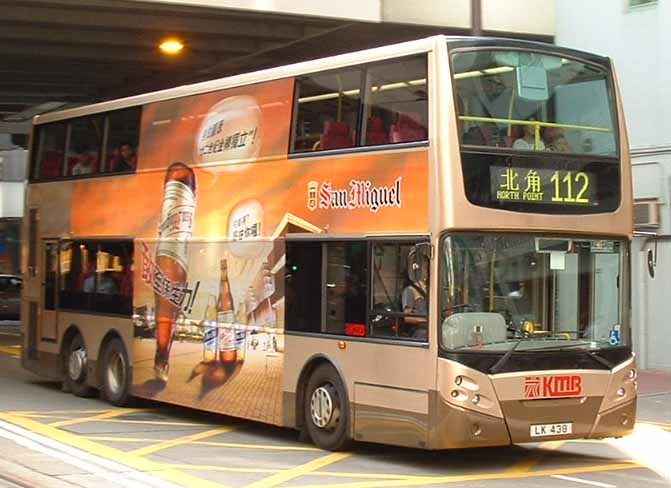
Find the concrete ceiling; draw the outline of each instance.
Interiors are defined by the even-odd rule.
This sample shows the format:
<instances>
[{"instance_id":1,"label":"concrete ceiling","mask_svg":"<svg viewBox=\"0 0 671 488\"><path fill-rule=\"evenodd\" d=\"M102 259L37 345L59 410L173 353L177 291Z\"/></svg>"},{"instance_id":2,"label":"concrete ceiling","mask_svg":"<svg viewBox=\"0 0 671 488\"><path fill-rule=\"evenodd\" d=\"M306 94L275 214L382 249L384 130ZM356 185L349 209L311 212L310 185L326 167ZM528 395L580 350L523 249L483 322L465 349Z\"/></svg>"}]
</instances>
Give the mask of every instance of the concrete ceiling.
<instances>
[{"instance_id":1,"label":"concrete ceiling","mask_svg":"<svg viewBox=\"0 0 671 488\"><path fill-rule=\"evenodd\" d=\"M355 22L337 19L274 14L255 11L197 7L118 0L3 0L0 4L0 125L27 119L44 107L52 110L61 105L91 103L298 61L442 33L464 33L443 28L396 24ZM171 59L157 52L158 41L167 36L180 36L186 43L185 53Z\"/></svg>"}]
</instances>

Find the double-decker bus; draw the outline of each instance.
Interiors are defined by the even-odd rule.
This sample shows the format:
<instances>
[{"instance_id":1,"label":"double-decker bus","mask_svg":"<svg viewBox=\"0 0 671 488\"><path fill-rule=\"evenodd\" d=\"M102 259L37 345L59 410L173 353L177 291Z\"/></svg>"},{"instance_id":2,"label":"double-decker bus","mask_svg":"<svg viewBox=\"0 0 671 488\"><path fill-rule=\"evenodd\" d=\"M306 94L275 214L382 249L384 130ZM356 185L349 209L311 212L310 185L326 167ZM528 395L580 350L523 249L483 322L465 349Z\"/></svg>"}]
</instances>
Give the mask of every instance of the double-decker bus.
<instances>
[{"instance_id":1,"label":"double-decker bus","mask_svg":"<svg viewBox=\"0 0 671 488\"><path fill-rule=\"evenodd\" d=\"M629 251L632 234L632 192L627 139L614 71L609 58L544 44L514 40L441 36L201 83L40 116L35 119L24 231L23 365L31 371L60 380L77 396L97 390L113 404L122 405L133 395L302 430L321 448L342 449L350 439L434 449L503 445L540 440L625 436L635 423L637 373L631 348Z\"/></svg>"}]
</instances>

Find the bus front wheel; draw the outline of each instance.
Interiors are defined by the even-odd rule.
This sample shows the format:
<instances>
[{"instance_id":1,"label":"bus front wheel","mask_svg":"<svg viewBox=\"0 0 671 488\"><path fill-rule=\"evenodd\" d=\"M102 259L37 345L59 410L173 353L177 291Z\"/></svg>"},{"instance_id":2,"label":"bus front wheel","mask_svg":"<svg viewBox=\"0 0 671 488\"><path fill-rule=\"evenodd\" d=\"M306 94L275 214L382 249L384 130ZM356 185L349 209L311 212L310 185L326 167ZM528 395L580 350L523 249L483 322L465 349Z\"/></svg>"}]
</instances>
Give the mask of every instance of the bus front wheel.
<instances>
[{"instance_id":1,"label":"bus front wheel","mask_svg":"<svg viewBox=\"0 0 671 488\"><path fill-rule=\"evenodd\" d=\"M118 338L112 338L106 345L101 356L102 375L101 379L102 395L104 399L116 406L123 406L127 405L129 401L130 379L130 371L127 351L122 341Z\"/></svg>"},{"instance_id":2,"label":"bus front wheel","mask_svg":"<svg viewBox=\"0 0 671 488\"><path fill-rule=\"evenodd\" d=\"M84 342L80 334L76 334L70 341L65 349L64 360L64 367L65 371L64 380L64 389L73 393L74 395L82 397L88 397L93 395L93 389L87 383L87 353Z\"/></svg>"},{"instance_id":3,"label":"bus front wheel","mask_svg":"<svg viewBox=\"0 0 671 488\"><path fill-rule=\"evenodd\" d=\"M345 449L349 442L349 419L350 415L346 390L336 370L329 364L322 364L315 369L308 381L304 403L304 416L307 433L315 444L322 449L336 451Z\"/></svg>"}]
</instances>

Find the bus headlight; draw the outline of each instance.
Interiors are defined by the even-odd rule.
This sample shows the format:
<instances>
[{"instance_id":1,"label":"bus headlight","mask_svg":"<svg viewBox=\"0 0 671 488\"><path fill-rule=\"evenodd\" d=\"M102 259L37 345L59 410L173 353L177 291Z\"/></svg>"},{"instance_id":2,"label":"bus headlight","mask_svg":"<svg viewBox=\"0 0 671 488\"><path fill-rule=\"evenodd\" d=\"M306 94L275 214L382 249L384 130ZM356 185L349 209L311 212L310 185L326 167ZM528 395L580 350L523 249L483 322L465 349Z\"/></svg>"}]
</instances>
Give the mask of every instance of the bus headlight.
<instances>
[{"instance_id":1,"label":"bus headlight","mask_svg":"<svg viewBox=\"0 0 671 488\"><path fill-rule=\"evenodd\" d=\"M626 395L626 391L624 387L620 387L617 391L617 396L622 397L624 397Z\"/></svg>"},{"instance_id":2,"label":"bus headlight","mask_svg":"<svg viewBox=\"0 0 671 488\"><path fill-rule=\"evenodd\" d=\"M474 405L478 405L480 402L481 398L479 394L475 394L472 399L472 402Z\"/></svg>"},{"instance_id":3,"label":"bus headlight","mask_svg":"<svg viewBox=\"0 0 671 488\"><path fill-rule=\"evenodd\" d=\"M636 369L633 369L633 368L629 370L627 375L628 377L628 379L633 380L637 377L637 373Z\"/></svg>"},{"instance_id":4,"label":"bus headlight","mask_svg":"<svg viewBox=\"0 0 671 488\"><path fill-rule=\"evenodd\" d=\"M460 376L456 376L455 380L455 384L458 386L460 386L463 382L463 377L459 375Z\"/></svg>"}]
</instances>

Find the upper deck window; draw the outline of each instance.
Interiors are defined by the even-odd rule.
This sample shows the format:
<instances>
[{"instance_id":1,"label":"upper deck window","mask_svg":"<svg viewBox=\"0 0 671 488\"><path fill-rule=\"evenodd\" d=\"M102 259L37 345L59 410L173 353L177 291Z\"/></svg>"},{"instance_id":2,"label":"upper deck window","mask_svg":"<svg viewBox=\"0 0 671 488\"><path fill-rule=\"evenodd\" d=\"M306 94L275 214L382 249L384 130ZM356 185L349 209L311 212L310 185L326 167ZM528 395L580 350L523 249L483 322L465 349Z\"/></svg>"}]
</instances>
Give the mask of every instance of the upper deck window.
<instances>
[{"instance_id":1,"label":"upper deck window","mask_svg":"<svg viewBox=\"0 0 671 488\"><path fill-rule=\"evenodd\" d=\"M324 150L424 141L428 138L428 104L427 59L425 54L421 54L324 73L318 73L301 77L297 81L295 113L294 117L291 152L300 153Z\"/></svg>"},{"instance_id":2,"label":"upper deck window","mask_svg":"<svg viewBox=\"0 0 671 488\"><path fill-rule=\"evenodd\" d=\"M356 69L306 76L299 80L297 89L298 95L298 109L296 125L296 130L293 141L293 151L297 152L346 148L355 146L355 133L358 122L359 108L360 104L361 70Z\"/></svg>"},{"instance_id":3,"label":"upper deck window","mask_svg":"<svg viewBox=\"0 0 671 488\"><path fill-rule=\"evenodd\" d=\"M35 163L32 177L35 179L48 179L58 177L62 174L64 163L67 127L66 123L62 122L58 122L37 128L37 136L36 149L34 159Z\"/></svg>"},{"instance_id":4,"label":"upper deck window","mask_svg":"<svg viewBox=\"0 0 671 488\"><path fill-rule=\"evenodd\" d=\"M527 51L501 50L476 50L456 53L452 59L457 101L461 142L465 146L487 146L526 151L549 151L607 157L617 157L617 143L614 104L609 74L605 68L563 57Z\"/></svg>"},{"instance_id":5,"label":"upper deck window","mask_svg":"<svg viewBox=\"0 0 671 488\"><path fill-rule=\"evenodd\" d=\"M96 173L99 171L101 155L102 142L104 127L104 120L102 116L83 117L70 121L70 135L67 154L67 175L72 176L76 176Z\"/></svg>"},{"instance_id":6,"label":"upper deck window","mask_svg":"<svg viewBox=\"0 0 671 488\"><path fill-rule=\"evenodd\" d=\"M31 181L42 181L65 177L72 178L92 176L104 173L126 173L135 171L137 164L137 151L139 142L142 107L132 108L87 116L40 125L35 128L36 140Z\"/></svg>"}]
</instances>

